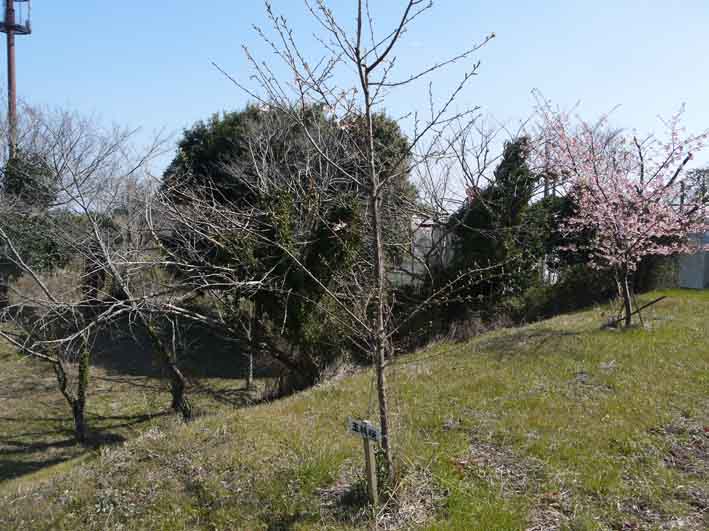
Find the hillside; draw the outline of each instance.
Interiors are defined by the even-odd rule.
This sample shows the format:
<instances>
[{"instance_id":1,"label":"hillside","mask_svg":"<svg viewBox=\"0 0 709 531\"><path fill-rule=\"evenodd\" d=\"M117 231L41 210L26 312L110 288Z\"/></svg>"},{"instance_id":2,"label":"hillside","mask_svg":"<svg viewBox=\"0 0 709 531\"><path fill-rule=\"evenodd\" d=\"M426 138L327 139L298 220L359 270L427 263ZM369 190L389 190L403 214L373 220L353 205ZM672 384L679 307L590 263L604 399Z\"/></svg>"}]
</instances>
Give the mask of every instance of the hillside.
<instances>
[{"instance_id":1,"label":"hillside","mask_svg":"<svg viewBox=\"0 0 709 531\"><path fill-rule=\"evenodd\" d=\"M167 408L171 400L167 382L161 378L161 369L156 366L147 339L137 335L137 327L128 323L118 323L110 333L98 338L94 345L94 353L87 410L90 443L88 448L75 444L75 431L68 404L58 390L55 375L50 365L18 354L8 343L0 342L0 486L5 481L44 469L90 452L92 446L118 443L135 437L150 426L170 424L173 420ZM247 358L234 356L233 346L207 335L205 330L190 328L191 338L195 343L188 356L181 357L181 365L190 378L189 396L197 415L221 410L228 411L251 404L258 398L273 372L268 366L256 365L257 384L250 390L246 390Z\"/></svg>"},{"instance_id":2,"label":"hillside","mask_svg":"<svg viewBox=\"0 0 709 531\"><path fill-rule=\"evenodd\" d=\"M564 316L522 328L499 330L460 344L439 344L397 360L389 372L400 479L393 502L375 516L381 529L545 530L550 529L707 529L709 520L709 292L676 292L644 314L648 330L599 331L603 308ZM347 416L376 418L371 371L330 382L288 399L239 410L221 404L217 413L183 426L168 418L141 418L126 444L102 449L94 455L0 483L0 529L368 529L374 520L362 503L361 442L344 431ZM3 396L3 425L13 416L9 394ZM30 398L38 389L19 385L12 393ZM0 457L4 464L15 458L8 452Z\"/></svg>"}]
</instances>

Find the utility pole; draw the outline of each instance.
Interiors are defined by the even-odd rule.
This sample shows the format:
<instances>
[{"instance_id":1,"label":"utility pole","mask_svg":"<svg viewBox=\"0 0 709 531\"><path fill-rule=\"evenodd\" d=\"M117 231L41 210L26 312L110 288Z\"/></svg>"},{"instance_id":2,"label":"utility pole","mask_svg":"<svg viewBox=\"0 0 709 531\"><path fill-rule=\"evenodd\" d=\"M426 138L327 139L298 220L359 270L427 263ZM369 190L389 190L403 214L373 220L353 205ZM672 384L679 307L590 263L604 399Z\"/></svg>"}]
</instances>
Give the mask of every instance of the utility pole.
<instances>
[{"instance_id":1,"label":"utility pole","mask_svg":"<svg viewBox=\"0 0 709 531\"><path fill-rule=\"evenodd\" d=\"M30 15L31 11L31 0L5 0L4 20L0 24L0 31L7 34L8 112L8 160L13 159L17 153L17 110L15 44L15 35L29 35L31 31ZM4 271L0 270L0 308L6 307L8 303L8 291L7 278ZM20 18L22 19L22 10L26 11L24 20L17 20L15 2L20 5ZM0 261L5 261L6 249L0 249Z\"/></svg>"},{"instance_id":2,"label":"utility pole","mask_svg":"<svg viewBox=\"0 0 709 531\"><path fill-rule=\"evenodd\" d=\"M15 40L15 35L29 35L31 32L30 17L31 7L31 0L5 0L5 8L4 19L0 26L0 32L6 33L7 37L7 63L8 109L8 146L9 150L8 154L10 159L16 155L17 147L17 102L16 79ZM25 20L17 20L17 16L15 3L19 4L22 12L23 6L26 6L26 14Z\"/></svg>"},{"instance_id":3,"label":"utility pole","mask_svg":"<svg viewBox=\"0 0 709 531\"><path fill-rule=\"evenodd\" d=\"M17 143L17 117L16 94L16 77L15 54L15 9L13 0L6 0L5 26L7 37L7 57L8 79L8 115L9 137L9 159L15 158Z\"/></svg>"}]
</instances>

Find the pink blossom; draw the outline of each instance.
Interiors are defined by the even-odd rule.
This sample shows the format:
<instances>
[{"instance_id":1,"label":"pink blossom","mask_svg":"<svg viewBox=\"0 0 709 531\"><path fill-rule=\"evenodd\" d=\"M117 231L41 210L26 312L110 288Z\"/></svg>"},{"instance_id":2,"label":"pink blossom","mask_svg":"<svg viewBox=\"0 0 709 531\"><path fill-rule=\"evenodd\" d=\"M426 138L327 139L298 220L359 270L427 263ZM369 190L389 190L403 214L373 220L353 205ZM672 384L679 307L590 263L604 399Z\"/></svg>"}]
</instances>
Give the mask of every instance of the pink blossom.
<instances>
[{"instance_id":1,"label":"pink blossom","mask_svg":"<svg viewBox=\"0 0 709 531\"><path fill-rule=\"evenodd\" d=\"M668 140L663 142L653 136L639 138L610 130L607 115L593 123L554 110L546 103L540 109L543 120L542 137L546 145L544 165L556 174L569 176L568 184L578 208L577 214L563 224L562 231L569 236L592 232L594 237L582 247L572 249L588 251L591 266L625 276L632 274L643 257L650 255L668 255L693 252L692 234L702 233L707 230L705 206L695 199L682 197L682 182L685 176L686 165L703 145L709 134L685 135L680 125L682 110L665 122Z\"/></svg>"}]
</instances>

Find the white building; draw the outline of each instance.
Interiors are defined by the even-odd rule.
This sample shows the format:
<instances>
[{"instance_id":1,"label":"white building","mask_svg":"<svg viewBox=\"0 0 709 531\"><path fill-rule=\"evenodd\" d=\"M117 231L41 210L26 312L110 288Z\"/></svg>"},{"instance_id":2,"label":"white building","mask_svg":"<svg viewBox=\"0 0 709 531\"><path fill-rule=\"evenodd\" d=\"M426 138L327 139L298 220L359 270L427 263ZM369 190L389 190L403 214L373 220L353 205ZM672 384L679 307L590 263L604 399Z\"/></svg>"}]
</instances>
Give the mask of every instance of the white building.
<instances>
[{"instance_id":1,"label":"white building","mask_svg":"<svg viewBox=\"0 0 709 531\"><path fill-rule=\"evenodd\" d=\"M702 289L709 288L709 233L705 233L701 238L697 237L697 252L690 255L684 255L679 258L679 284L681 288Z\"/></svg>"},{"instance_id":2,"label":"white building","mask_svg":"<svg viewBox=\"0 0 709 531\"><path fill-rule=\"evenodd\" d=\"M389 280L394 286L411 285L421 285L428 276L431 268L439 268L449 264L453 254L452 235L444 222L437 221L419 216L414 216L411 221L410 232L411 249L403 258L402 263L393 271L389 272Z\"/></svg>"}]
</instances>

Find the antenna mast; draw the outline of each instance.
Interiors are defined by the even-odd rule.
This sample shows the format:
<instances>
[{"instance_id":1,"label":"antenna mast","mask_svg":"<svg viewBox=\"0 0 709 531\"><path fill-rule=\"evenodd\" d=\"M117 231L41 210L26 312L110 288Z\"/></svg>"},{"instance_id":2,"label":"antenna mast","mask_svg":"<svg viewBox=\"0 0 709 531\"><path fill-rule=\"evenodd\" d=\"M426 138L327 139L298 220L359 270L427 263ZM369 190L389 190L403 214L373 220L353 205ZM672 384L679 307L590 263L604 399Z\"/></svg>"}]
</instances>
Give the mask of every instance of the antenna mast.
<instances>
[{"instance_id":1,"label":"antenna mast","mask_svg":"<svg viewBox=\"0 0 709 531\"><path fill-rule=\"evenodd\" d=\"M15 40L15 35L28 35L31 33L30 16L30 11L31 7L30 0L5 0L5 13L4 20L0 25L0 32L4 32L7 36L8 102L8 134L9 159L15 158L17 147L17 104L16 81ZM22 4L27 4L26 20L17 21L15 3Z\"/></svg>"}]
</instances>

